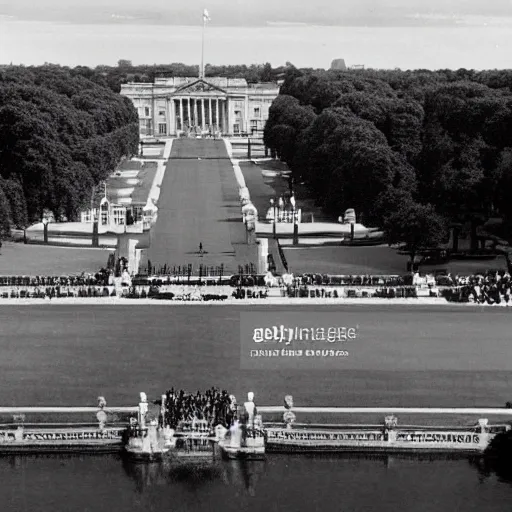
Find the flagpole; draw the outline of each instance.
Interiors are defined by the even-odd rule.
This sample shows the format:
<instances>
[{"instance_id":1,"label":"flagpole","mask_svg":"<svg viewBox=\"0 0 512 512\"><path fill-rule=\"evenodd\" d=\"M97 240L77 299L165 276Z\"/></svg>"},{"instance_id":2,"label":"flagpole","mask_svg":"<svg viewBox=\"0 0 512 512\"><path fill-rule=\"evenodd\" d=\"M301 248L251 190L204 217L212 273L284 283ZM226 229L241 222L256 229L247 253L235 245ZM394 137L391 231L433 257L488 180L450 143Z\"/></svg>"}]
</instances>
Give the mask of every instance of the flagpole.
<instances>
[{"instance_id":1,"label":"flagpole","mask_svg":"<svg viewBox=\"0 0 512 512\"><path fill-rule=\"evenodd\" d=\"M203 13L203 20L202 37L202 41L201 62L200 74L199 78L204 80L204 38L206 23L206 19Z\"/></svg>"}]
</instances>

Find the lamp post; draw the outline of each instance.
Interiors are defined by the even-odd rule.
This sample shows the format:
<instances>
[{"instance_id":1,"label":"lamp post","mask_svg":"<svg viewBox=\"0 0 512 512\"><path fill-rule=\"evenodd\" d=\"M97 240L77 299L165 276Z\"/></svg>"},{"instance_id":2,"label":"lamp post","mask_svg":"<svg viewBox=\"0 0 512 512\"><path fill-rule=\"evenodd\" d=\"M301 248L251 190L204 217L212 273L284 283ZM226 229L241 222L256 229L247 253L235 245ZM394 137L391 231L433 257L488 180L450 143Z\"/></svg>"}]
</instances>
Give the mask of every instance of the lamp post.
<instances>
[{"instance_id":1,"label":"lamp post","mask_svg":"<svg viewBox=\"0 0 512 512\"><path fill-rule=\"evenodd\" d=\"M43 226L44 240L44 244L48 244L48 224L49 222L47 218L46 217L42 219Z\"/></svg>"},{"instance_id":2,"label":"lamp post","mask_svg":"<svg viewBox=\"0 0 512 512\"><path fill-rule=\"evenodd\" d=\"M292 206L293 218L293 245L298 245L298 217L297 213L295 197L292 195L290 199L290 202Z\"/></svg>"},{"instance_id":3,"label":"lamp post","mask_svg":"<svg viewBox=\"0 0 512 512\"><path fill-rule=\"evenodd\" d=\"M98 211L96 211L92 210L91 212L93 224L92 239L92 247L96 247L95 248L99 247L99 236L98 215Z\"/></svg>"}]
</instances>

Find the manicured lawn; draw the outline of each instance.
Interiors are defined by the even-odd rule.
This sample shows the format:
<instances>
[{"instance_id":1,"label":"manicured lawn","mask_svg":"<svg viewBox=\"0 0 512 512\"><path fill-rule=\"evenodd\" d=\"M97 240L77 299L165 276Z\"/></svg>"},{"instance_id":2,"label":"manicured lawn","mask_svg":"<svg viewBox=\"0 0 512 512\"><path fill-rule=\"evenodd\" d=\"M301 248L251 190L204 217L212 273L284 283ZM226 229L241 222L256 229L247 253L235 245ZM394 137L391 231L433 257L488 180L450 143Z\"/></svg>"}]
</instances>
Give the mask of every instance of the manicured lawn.
<instances>
[{"instance_id":1,"label":"manicured lawn","mask_svg":"<svg viewBox=\"0 0 512 512\"><path fill-rule=\"evenodd\" d=\"M406 268L408 256L398 254L396 250L387 246L365 247L331 247L303 248L283 248L291 272L298 273L313 272L352 275L377 274L400 275L406 273ZM419 270L423 273L438 269L446 269L453 274L468 275L480 272L489 269L507 269L505 258L500 256L494 260L486 261L452 261L446 264L421 266Z\"/></svg>"},{"instance_id":2,"label":"manicured lawn","mask_svg":"<svg viewBox=\"0 0 512 512\"><path fill-rule=\"evenodd\" d=\"M57 275L78 274L82 272L95 272L106 265L110 251L103 249L73 248L36 245L26 245L19 243L4 242L0 254L0 275Z\"/></svg>"}]
</instances>

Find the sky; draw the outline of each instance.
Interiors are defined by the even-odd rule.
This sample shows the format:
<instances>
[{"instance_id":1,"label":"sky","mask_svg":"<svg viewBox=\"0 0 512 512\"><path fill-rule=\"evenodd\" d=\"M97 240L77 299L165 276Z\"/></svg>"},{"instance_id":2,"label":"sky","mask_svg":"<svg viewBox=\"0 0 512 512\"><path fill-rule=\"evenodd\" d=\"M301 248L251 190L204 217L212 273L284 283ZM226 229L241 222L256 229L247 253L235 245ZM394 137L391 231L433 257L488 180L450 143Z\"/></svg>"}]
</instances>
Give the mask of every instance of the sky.
<instances>
[{"instance_id":1,"label":"sky","mask_svg":"<svg viewBox=\"0 0 512 512\"><path fill-rule=\"evenodd\" d=\"M0 64L42 65L46 62L70 66L115 65L120 58L130 60L135 64L144 64L180 62L192 64L200 63L202 12L207 7L211 18L206 33L206 63L218 65L235 64L262 64L269 61L275 67L291 62L298 67L328 68L334 58L344 58L347 64L378 68L425 69L500 69L512 67L512 0L368 0L188 0L181 2L173 0L7 0L0 0Z\"/></svg>"},{"instance_id":2,"label":"sky","mask_svg":"<svg viewBox=\"0 0 512 512\"><path fill-rule=\"evenodd\" d=\"M21 20L64 22L83 24L143 24L196 25L204 8L208 9L212 19L210 24L218 26L263 26L269 23L302 23L319 25L352 26L393 26L422 25L433 26L463 23L472 17L512 17L512 0L424 0L189 0L182 2L167 0L152 0L145 2L138 0L0 0L0 16Z\"/></svg>"}]
</instances>

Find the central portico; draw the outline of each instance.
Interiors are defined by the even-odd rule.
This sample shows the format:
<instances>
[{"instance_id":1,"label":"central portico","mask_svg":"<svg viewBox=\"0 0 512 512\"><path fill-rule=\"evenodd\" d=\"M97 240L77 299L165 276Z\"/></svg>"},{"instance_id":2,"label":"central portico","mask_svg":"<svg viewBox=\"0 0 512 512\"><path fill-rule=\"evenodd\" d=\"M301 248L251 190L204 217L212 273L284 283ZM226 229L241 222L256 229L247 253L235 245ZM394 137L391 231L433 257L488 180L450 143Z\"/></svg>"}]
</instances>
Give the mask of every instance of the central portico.
<instances>
[{"instance_id":1,"label":"central portico","mask_svg":"<svg viewBox=\"0 0 512 512\"><path fill-rule=\"evenodd\" d=\"M174 94L166 98L170 104L169 116L171 133L178 133L193 130L207 132L218 132L225 133L229 130L228 97L227 91L213 85L202 79L198 79L192 83L179 87Z\"/></svg>"},{"instance_id":2,"label":"central portico","mask_svg":"<svg viewBox=\"0 0 512 512\"><path fill-rule=\"evenodd\" d=\"M235 135L262 133L268 115L269 107L279 92L279 86L275 83L248 84L244 78L208 77L204 78L190 77L170 77L168 78L156 78L154 83L130 83L122 85L121 93L131 99L138 112L141 135L156 136L178 136L184 133Z\"/></svg>"}]
</instances>

